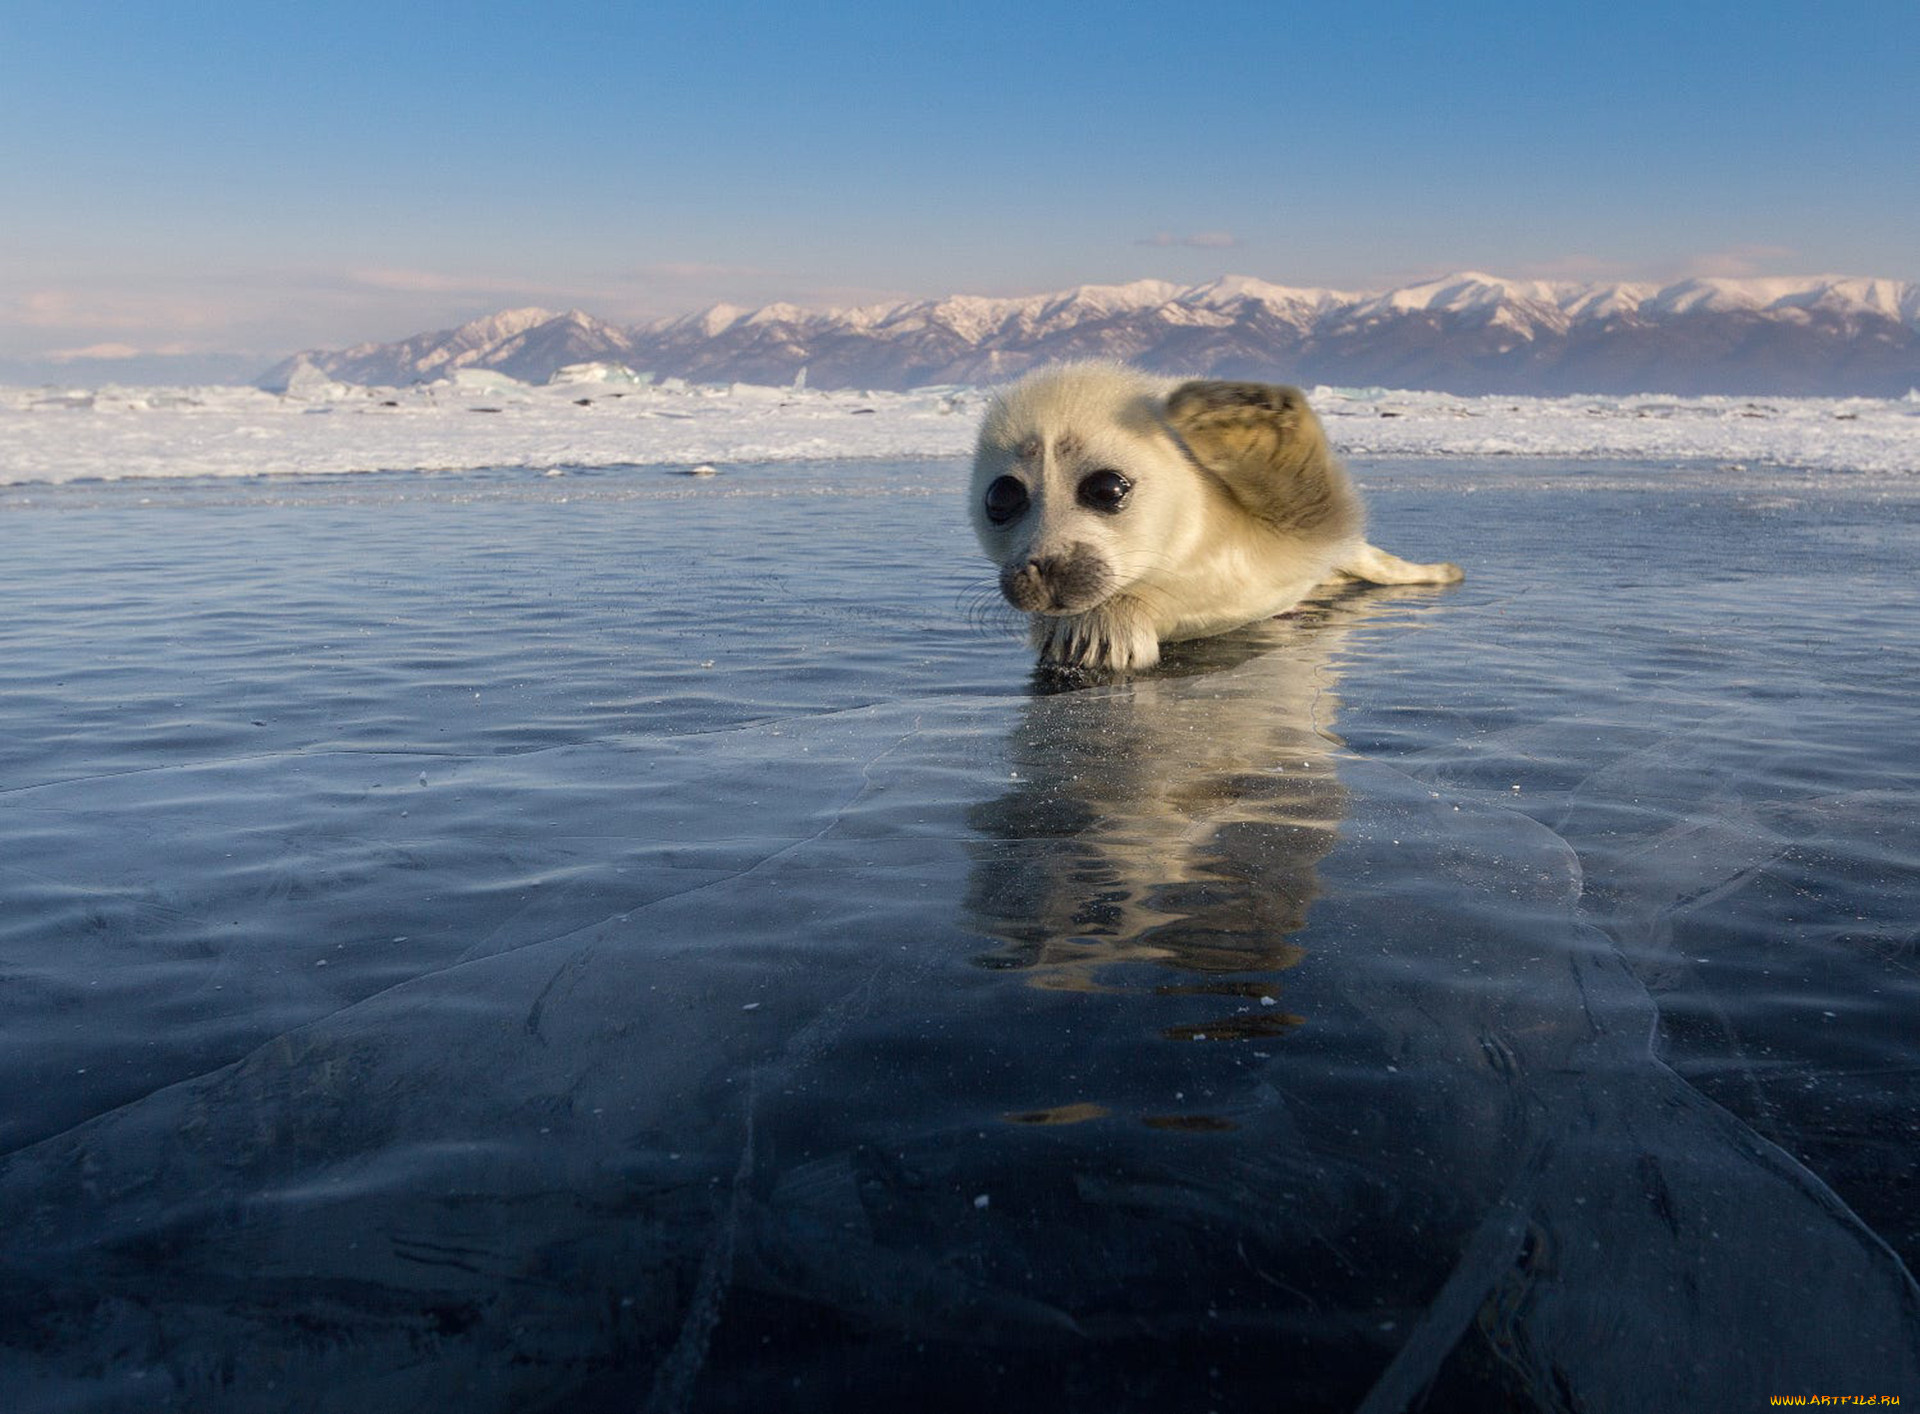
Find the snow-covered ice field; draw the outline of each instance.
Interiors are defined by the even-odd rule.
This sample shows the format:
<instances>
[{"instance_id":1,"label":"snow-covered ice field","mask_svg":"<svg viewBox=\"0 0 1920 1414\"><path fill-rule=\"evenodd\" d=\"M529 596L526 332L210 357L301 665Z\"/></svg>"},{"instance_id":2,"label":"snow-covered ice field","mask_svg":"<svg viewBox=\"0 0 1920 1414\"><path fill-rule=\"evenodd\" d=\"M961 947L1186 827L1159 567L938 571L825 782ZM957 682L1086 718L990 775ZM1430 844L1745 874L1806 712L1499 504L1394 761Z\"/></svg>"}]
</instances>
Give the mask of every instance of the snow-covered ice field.
<instances>
[{"instance_id":1,"label":"snow-covered ice field","mask_svg":"<svg viewBox=\"0 0 1920 1414\"><path fill-rule=\"evenodd\" d=\"M56 389L0 388L0 483L209 476L304 475L392 470L449 471L508 466L548 469L955 456L968 451L985 394L968 388L866 393L749 386L693 387L589 380L537 387L468 371L454 380L395 391L311 381L289 396L236 387ZM1902 399L1580 398L1458 397L1443 394L1321 388L1311 395L1337 447L1350 456L1617 458L1903 475L1920 472L1920 395Z\"/></svg>"}]
</instances>

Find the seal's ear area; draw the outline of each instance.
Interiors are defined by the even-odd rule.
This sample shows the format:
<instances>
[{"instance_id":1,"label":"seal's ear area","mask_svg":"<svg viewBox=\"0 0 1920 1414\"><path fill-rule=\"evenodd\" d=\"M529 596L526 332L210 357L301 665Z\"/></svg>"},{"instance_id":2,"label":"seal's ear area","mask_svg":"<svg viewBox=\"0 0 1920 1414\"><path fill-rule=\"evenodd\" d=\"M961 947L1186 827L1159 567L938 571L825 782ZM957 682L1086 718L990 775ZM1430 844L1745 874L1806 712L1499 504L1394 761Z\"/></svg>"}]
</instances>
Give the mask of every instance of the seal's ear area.
<instances>
[{"instance_id":1,"label":"seal's ear area","mask_svg":"<svg viewBox=\"0 0 1920 1414\"><path fill-rule=\"evenodd\" d=\"M1180 384L1168 397L1164 416L1200 466L1213 473L1247 510L1279 529L1335 538L1359 533L1362 518L1359 503L1342 468L1333 456L1320 423L1297 388L1246 382L1199 380Z\"/></svg>"}]
</instances>

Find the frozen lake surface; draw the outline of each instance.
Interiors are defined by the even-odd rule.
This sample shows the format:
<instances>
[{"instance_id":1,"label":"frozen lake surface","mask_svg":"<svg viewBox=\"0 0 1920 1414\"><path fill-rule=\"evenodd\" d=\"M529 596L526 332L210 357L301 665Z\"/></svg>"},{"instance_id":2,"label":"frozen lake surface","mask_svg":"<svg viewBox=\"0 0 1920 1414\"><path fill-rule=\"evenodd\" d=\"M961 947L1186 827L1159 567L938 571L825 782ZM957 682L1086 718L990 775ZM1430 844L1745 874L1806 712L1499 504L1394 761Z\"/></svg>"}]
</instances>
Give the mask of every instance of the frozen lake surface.
<instances>
[{"instance_id":1,"label":"frozen lake surface","mask_svg":"<svg viewBox=\"0 0 1920 1414\"><path fill-rule=\"evenodd\" d=\"M646 469L21 485L0 489L0 1088L0 1383L13 1410L333 1411L1758 1409L1774 1394L1920 1395L1920 753L1920 484L1911 475L1462 458L1357 463L1384 546L1467 566L1457 589L1358 593L1176 654L1153 676L1066 691L1038 679L962 524L958 461L738 465L700 481Z\"/></svg>"}]
</instances>

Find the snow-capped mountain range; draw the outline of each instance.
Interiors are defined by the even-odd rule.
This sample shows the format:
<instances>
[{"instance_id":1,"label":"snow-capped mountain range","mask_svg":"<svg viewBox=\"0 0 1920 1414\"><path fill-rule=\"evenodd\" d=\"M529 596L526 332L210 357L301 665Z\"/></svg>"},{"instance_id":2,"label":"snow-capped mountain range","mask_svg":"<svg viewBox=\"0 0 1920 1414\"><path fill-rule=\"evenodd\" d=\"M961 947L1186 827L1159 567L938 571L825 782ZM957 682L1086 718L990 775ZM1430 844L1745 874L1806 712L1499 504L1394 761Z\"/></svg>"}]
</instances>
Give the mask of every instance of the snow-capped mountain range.
<instances>
[{"instance_id":1,"label":"snow-capped mountain range","mask_svg":"<svg viewBox=\"0 0 1920 1414\"><path fill-rule=\"evenodd\" d=\"M1470 271L1377 294L1288 287L1236 275L1189 287L1152 279L1020 298L962 296L821 312L778 303L752 310L723 305L677 319L623 328L578 311L519 309L398 342L296 354L257 380L269 389L316 376L353 384L404 386L475 368L542 383L567 366L598 363L701 382L791 383L804 371L811 386L885 389L999 382L1038 364L1069 358L1116 357L1162 372L1485 394L1637 393L1900 396L1920 384L1920 284L1886 279L1827 277L1749 279L1695 278L1668 285L1511 280Z\"/></svg>"}]
</instances>

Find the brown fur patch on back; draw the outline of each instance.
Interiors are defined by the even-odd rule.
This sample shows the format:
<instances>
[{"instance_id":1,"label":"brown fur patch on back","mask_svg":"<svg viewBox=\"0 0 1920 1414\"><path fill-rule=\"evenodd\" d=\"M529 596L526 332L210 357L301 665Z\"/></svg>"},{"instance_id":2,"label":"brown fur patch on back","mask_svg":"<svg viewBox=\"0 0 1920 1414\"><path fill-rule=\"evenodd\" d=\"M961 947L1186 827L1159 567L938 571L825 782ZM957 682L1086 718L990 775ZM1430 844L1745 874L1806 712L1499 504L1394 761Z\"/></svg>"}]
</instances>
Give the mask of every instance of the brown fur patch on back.
<instances>
[{"instance_id":1,"label":"brown fur patch on back","mask_svg":"<svg viewBox=\"0 0 1920 1414\"><path fill-rule=\"evenodd\" d=\"M1279 530L1328 540L1359 534L1363 521L1360 503L1300 390L1283 386L1198 379L1176 388L1167 401L1166 418L1199 464L1217 477L1241 504Z\"/></svg>"}]
</instances>

